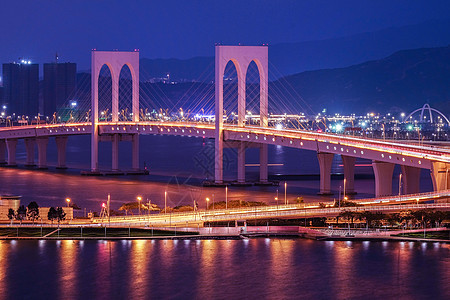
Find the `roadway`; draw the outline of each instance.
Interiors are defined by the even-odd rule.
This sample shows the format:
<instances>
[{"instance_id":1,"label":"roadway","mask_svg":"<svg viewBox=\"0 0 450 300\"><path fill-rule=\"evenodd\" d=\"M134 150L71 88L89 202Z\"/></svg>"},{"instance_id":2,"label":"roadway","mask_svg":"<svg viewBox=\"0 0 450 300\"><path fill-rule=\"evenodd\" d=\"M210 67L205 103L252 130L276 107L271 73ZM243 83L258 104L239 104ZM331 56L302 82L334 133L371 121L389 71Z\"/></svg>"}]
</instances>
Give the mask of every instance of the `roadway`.
<instances>
[{"instance_id":1,"label":"roadway","mask_svg":"<svg viewBox=\"0 0 450 300\"><path fill-rule=\"evenodd\" d=\"M334 207L333 202L318 203L320 202L293 204L250 207L225 209L190 211L192 212L183 212L165 213L135 216L112 216L109 218L94 218L91 222L99 224L108 224L112 226L135 226L139 225L144 226L162 226L166 227L177 226L186 227L199 226L203 226L204 222L232 222L242 220L273 219L287 219L304 218L336 216L345 211L361 212L366 211L390 213L408 210L431 209L450 210L450 203L422 203L450 197L450 190L444 191L387 197L380 198L364 199L357 201L360 206L344 207Z\"/></svg>"},{"instance_id":2,"label":"roadway","mask_svg":"<svg viewBox=\"0 0 450 300\"><path fill-rule=\"evenodd\" d=\"M264 128L257 126L238 127L237 125L223 124L224 140L254 143L264 143L292 147L326 153L339 154L371 160L387 162L422 168L431 169L431 162L450 163L450 150L446 147L440 147L425 145L419 145L344 135L293 129L278 129L271 127ZM148 121L139 123L129 122L99 122L99 135L124 134L153 134L187 136L206 138L215 138L215 125L211 123L193 122L174 122ZM0 128L0 139L23 138L70 135L90 134L92 130L91 123L73 123L70 124L30 125L26 126L4 127Z\"/></svg>"}]
</instances>

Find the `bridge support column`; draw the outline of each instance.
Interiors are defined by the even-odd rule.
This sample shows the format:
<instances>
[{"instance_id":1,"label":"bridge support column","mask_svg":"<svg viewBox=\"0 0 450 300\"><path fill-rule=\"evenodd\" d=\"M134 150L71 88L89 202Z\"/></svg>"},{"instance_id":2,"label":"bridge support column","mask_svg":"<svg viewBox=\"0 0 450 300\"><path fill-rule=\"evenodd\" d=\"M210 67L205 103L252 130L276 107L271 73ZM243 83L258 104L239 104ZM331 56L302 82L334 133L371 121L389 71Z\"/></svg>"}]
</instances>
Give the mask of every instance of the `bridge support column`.
<instances>
[{"instance_id":1,"label":"bridge support column","mask_svg":"<svg viewBox=\"0 0 450 300\"><path fill-rule=\"evenodd\" d=\"M113 134L112 137L112 171L118 171L119 169L119 134ZM133 149L133 158L134 156L134 148ZM133 169L134 167L134 159L133 161ZM134 143L133 146L134 147Z\"/></svg>"},{"instance_id":2,"label":"bridge support column","mask_svg":"<svg viewBox=\"0 0 450 300\"><path fill-rule=\"evenodd\" d=\"M8 158L7 165L10 166L16 166L16 153L17 139L7 139L6 142L7 150L8 154Z\"/></svg>"},{"instance_id":3,"label":"bridge support column","mask_svg":"<svg viewBox=\"0 0 450 300\"><path fill-rule=\"evenodd\" d=\"M375 178L375 193L376 197L387 196L392 195L392 182L393 172L395 164L384 162L377 161L373 161L372 164L374 172Z\"/></svg>"},{"instance_id":4,"label":"bridge support column","mask_svg":"<svg viewBox=\"0 0 450 300\"><path fill-rule=\"evenodd\" d=\"M35 161L35 146L36 142L35 138L26 138L25 141L26 151L27 155L27 159L26 166L34 166L35 164L34 159Z\"/></svg>"},{"instance_id":5,"label":"bridge support column","mask_svg":"<svg viewBox=\"0 0 450 300\"><path fill-rule=\"evenodd\" d=\"M57 154L58 158L57 165L56 169L66 169L66 152L68 137L66 136L59 136L55 138L55 140L57 148Z\"/></svg>"},{"instance_id":6,"label":"bridge support column","mask_svg":"<svg viewBox=\"0 0 450 300\"><path fill-rule=\"evenodd\" d=\"M403 190L403 194L412 194L419 193L420 191L420 175L421 169L416 167L406 166L402 165L401 168L402 172Z\"/></svg>"},{"instance_id":7,"label":"bridge support column","mask_svg":"<svg viewBox=\"0 0 450 300\"><path fill-rule=\"evenodd\" d=\"M36 141L38 148L38 168L42 169L46 169L47 167L47 153L48 137L44 137L46 138L37 138Z\"/></svg>"},{"instance_id":8,"label":"bridge support column","mask_svg":"<svg viewBox=\"0 0 450 300\"><path fill-rule=\"evenodd\" d=\"M450 164L439 162L432 162L431 165L431 176L433 184L433 187L434 191L440 191L445 190L450 188Z\"/></svg>"},{"instance_id":9,"label":"bridge support column","mask_svg":"<svg viewBox=\"0 0 450 300\"><path fill-rule=\"evenodd\" d=\"M132 169L134 170L138 170L139 168L139 134L133 134L132 137Z\"/></svg>"},{"instance_id":10,"label":"bridge support column","mask_svg":"<svg viewBox=\"0 0 450 300\"><path fill-rule=\"evenodd\" d=\"M268 181L268 145L266 144L261 144L260 147L260 182L263 183L267 183Z\"/></svg>"},{"instance_id":11,"label":"bridge support column","mask_svg":"<svg viewBox=\"0 0 450 300\"><path fill-rule=\"evenodd\" d=\"M344 186L345 193L350 195L352 194L356 194L355 190L354 189L354 174L356 157L352 157L343 155L341 155L343 163L344 170L345 188Z\"/></svg>"},{"instance_id":12,"label":"bridge support column","mask_svg":"<svg viewBox=\"0 0 450 300\"><path fill-rule=\"evenodd\" d=\"M324 195L331 195L331 167L334 155L335 154L329 153L318 153L317 155L319 163L320 173L320 192L317 194Z\"/></svg>"},{"instance_id":13,"label":"bridge support column","mask_svg":"<svg viewBox=\"0 0 450 300\"><path fill-rule=\"evenodd\" d=\"M238 148L238 177L237 179L238 183L245 183L245 156L246 146L244 142L240 142Z\"/></svg>"},{"instance_id":14,"label":"bridge support column","mask_svg":"<svg viewBox=\"0 0 450 300\"><path fill-rule=\"evenodd\" d=\"M4 140L0 140L0 165L6 164L6 158L5 160L6 154L6 141Z\"/></svg>"}]
</instances>

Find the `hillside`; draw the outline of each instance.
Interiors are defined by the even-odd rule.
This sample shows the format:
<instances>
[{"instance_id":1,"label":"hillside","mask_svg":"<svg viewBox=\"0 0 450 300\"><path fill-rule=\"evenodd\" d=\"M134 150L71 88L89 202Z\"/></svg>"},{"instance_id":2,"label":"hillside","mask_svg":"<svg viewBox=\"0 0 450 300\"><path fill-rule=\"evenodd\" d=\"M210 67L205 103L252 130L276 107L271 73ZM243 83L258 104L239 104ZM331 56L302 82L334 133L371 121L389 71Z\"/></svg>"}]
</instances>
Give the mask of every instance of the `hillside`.
<instances>
[{"instance_id":1,"label":"hillside","mask_svg":"<svg viewBox=\"0 0 450 300\"><path fill-rule=\"evenodd\" d=\"M329 68L338 68L360 63L370 60L380 59L400 50L405 49L440 47L450 44L450 19L441 21L429 21L424 23L399 27L394 27L372 32L368 32L339 38L292 43L274 44L269 46L270 75L272 79L305 71ZM162 77L169 73L173 79L200 80L205 81L214 80L214 57L197 57L185 60L175 59L141 59L141 78L146 79Z\"/></svg>"},{"instance_id":2,"label":"hillside","mask_svg":"<svg viewBox=\"0 0 450 300\"><path fill-rule=\"evenodd\" d=\"M293 107L295 112L312 113L306 109L305 101L316 114L326 108L329 113L353 113L364 114L371 111L383 112L409 112L421 106L427 102L448 115L450 114L450 46L437 48L428 48L399 51L383 59L370 61L344 68L327 69L312 71L308 71L284 77L270 83L269 92L271 96L269 107L271 112L277 113L286 111L285 107ZM211 100L206 106L213 108L214 88L212 83L196 83L188 82L176 84L170 84L141 82L141 103L146 103L155 108L180 107L189 108L196 99ZM79 74L79 99L84 98L88 104L90 100L90 74ZM235 110L237 103L229 98L236 97L236 92L230 92L227 98L225 106L227 110ZM247 108L255 111L253 106L258 102L254 100ZM234 102L232 106L227 102Z\"/></svg>"},{"instance_id":3,"label":"hillside","mask_svg":"<svg viewBox=\"0 0 450 300\"><path fill-rule=\"evenodd\" d=\"M399 51L381 60L371 61L345 68L329 69L304 72L283 78L280 81L287 81L312 107L316 112L326 108L331 112L338 112L343 113L354 112L363 113L371 111L385 112L390 111L411 111L427 102L449 114L450 110L450 46L445 47L419 49ZM272 84L280 84L280 82L275 82Z\"/></svg>"}]
</instances>

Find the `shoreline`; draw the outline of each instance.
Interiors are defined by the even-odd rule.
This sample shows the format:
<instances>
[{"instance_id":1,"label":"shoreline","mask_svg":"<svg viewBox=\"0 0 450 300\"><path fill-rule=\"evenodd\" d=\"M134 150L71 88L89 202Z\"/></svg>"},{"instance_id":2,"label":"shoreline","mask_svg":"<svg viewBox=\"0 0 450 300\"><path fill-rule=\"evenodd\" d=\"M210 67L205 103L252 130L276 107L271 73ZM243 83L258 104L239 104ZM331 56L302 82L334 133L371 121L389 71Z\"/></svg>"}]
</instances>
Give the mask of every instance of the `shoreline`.
<instances>
[{"instance_id":1,"label":"shoreline","mask_svg":"<svg viewBox=\"0 0 450 300\"><path fill-rule=\"evenodd\" d=\"M450 240L426 238L416 238L396 236L369 236L361 237L329 236L315 237L302 234L274 233L244 233L236 235L231 234L225 235L185 235L137 236L133 237L119 236L93 237L82 237L78 236L64 237L25 237L1 236L0 241L13 241L36 240L62 241L66 240L81 241L89 240L92 241L109 241L132 240L242 240L266 238L273 239L306 239L320 242L327 241L339 241L362 242L368 241L371 242L406 242L429 243L439 243L450 244Z\"/></svg>"}]
</instances>

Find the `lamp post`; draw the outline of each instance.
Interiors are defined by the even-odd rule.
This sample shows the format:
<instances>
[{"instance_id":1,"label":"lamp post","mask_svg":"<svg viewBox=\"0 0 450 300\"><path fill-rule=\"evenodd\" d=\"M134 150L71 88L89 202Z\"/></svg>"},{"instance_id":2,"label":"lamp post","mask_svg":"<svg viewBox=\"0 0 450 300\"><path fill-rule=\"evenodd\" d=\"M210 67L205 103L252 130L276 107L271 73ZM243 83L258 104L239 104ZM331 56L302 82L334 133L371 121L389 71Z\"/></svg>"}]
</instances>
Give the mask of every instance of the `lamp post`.
<instances>
[{"instance_id":1,"label":"lamp post","mask_svg":"<svg viewBox=\"0 0 450 300\"><path fill-rule=\"evenodd\" d=\"M108 222L110 225L110 195L108 192L107 203L107 208Z\"/></svg>"},{"instance_id":2,"label":"lamp post","mask_svg":"<svg viewBox=\"0 0 450 300\"><path fill-rule=\"evenodd\" d=\"M208 196L206 199L206 210L208 210L208 204L210 200L210 199Z\"/></svg>"},{"instance_id":3,"label":"lamp post","mask_svg":"<svg viewBox=\"0 0 450 300\"><path fill-rule=\"evenodd\" d=\"M278 197L275 197L276 204L277 208L277 216L278 214Z\"/></svg>"},{"instance_id":4,"label":"lamp post","mask_svg":"<svg viewBox=\"0 0 450 300\"><path fill-rule=\"evenodd\" d=\"M69 198L67 198L65 199L67 203L67 207L71 207L70 206L71 199Z\"/></svg>"},{"instance_id":5,"label":"lamp post","mask_svg":"<svg viewBox=\"0 0 450 300\"><path fill-rule=\"evenodd\" d=\"M346 179L344 176L343 187L343 196L345 200L346 197Z\"/></svg>"},{"instance_id":6,"label":"lamp post","mask_svg":"<svg viewBox=\"0 0 450 300\"><path fill-rule=\"evenodd\" d=\"M139 196L137 198L138 202L138 206L139 216L140 214L141 202L142 198L143 197Z\"/></svg>"},{"instance_id":7,"label":"lamp post","mask_svg":"<svg viewBox=\"0 0 450 300\"><path fill-rule=\"evenodd\" d=\"M228 207L228 186L225 186L225 190L226 202L226 210Z\"/></svg>"},{"instance_id":8,"label":"lamp post","mask_svg":"<svg viewBox=\"0 0 450 300\"><path fill-rule=\"evenodd\" d=\"M168 212L166 211L167 207L167 191L164 192L164 195L165 199L164 197L165 204L164 213Z\"/></svg>"},{"instance_id":9,"label":"lamp post","mask_svg":"<svg viewBox=\"0 0 450 300\"><path fill-rule=\"evenodd\" d=\"M339 209L341 206L341 186L339 186Z\"/></svg>"},{"instance_id":10,"label":"lamp post","mask_svg":"<svg viewBox=\"0 0 450 300\"><path fill-rule=\"evenodd\" d=\"M287 202L287 184L286 180L284 185L285 189L285 205L289 204Z\"/></svg>"},{"instance_id":11,"label":"lamp post","mask_svg":"<svg viewBox=\"0 0 450 300\"><path fill-rule=\"evenodd\" d=\"M148 205L148 224L150 224L150 213L151 203L151 199L150 201L147 197Z\"/></svg>"},{"instance_id":12,"label":"lamp post","mask_svg":"<svg viewBox=\"0 0 450 300\"><path fill-rule=\"evenodd\" d=\"M400 198L401 195L402 181L402 173L400 173L399 176L399 190L398 194Z\"/></svg>"}]
</instances>

